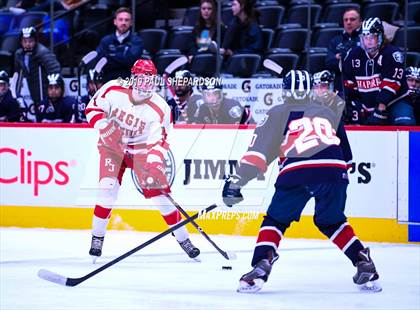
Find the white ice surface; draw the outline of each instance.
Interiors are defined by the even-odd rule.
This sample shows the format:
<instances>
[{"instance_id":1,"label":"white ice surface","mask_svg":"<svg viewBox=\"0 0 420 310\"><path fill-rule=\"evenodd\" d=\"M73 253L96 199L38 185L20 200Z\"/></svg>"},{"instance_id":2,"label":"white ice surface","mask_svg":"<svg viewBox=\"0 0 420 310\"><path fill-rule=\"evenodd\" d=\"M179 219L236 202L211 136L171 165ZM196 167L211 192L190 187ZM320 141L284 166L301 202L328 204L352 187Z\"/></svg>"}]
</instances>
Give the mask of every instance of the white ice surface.
<instances>
[{"instance_id":1,"label":"white ice surface","mask_svg":"<svg viewBox=\"0 0 420 310\"><path fill-rule=\"evenodd\" d=\"M90 231L1 228L0 233L0 309L50 310L67 309L81 310L90 309L268 309L420 309L420 247L416 245L373 243L368 244L380 275L383 292L374 294L360 293L351 282L355 269L344 255L328 241L287 239L283 240L280 247L280 259L276 262L269 280L258 294L240 294L236 292L239 277L250 270L250 264L255 237L211 236L222 249L235 251L239 258L235 261L227 261L218 253L199 235L195 234L190 238L202 250L201 263L194 262L185 255L172 237L168 236L109 268L75 287L66 287L45 281L37 277L37 270L44 268L69 277L80 277L154 236L156 233L109 231L105 241L103 257L96 265L92 265L90 258L87 254L90 243ZM223 271L221 266L233 266L232 271Z\"/></svg>"}]
</instances>

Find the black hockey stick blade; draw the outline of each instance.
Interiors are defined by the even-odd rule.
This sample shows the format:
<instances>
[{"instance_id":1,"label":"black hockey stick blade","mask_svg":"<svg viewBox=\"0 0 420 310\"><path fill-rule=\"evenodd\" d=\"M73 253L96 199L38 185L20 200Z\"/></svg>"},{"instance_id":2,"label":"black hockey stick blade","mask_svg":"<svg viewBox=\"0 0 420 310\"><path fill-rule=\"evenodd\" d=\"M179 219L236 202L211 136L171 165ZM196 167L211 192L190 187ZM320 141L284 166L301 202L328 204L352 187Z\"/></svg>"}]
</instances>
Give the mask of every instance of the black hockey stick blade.
<instances>
[{"instance_id":1,"label":"black hockey stick blade","mask_svg":"<svg viewBox=\"0 0 420 310\"><path fill-rule=\"evenodd\" d=\"M122 255L107 263L97 269L82 277L78 278L69 278L59 274L50 271L45 269L41 269L38 271L38 275L40 278L60 285L73 287L79 284L92 277L122 260L160 239L169 234L170 234L177 229L187 224L208 212L209 212L217 207L216 203L211 205L190 217L182 221L156 236L152 238Z\"/></svg>"}]
</instances>

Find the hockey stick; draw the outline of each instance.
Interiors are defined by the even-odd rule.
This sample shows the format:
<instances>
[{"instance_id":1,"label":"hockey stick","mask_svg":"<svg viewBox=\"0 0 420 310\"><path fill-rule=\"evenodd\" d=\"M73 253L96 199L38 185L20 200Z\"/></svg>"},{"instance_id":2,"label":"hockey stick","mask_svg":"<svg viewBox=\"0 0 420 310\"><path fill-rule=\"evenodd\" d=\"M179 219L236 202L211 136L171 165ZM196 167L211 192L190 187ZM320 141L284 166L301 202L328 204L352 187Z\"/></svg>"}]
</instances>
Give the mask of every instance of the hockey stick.
<instances>
[{"instance_id":1,"label":"hockey stick","mask_svg":"<svg viewBox=\"0 0 420 310\"><path fill-rule=\"evenodd\" d=\"M226 252L219 248L215 243L202 229L194 220L191 220L191 223L206 240L226 259L229 260L233 260L237 258L235 253L233 252L226 251L228 252ZM191 218L190 217L184 209L167 193L162 192L171 202L184 216L187 219Z\"/></svg>"},{"instance_id":2,"label":"hockey stick","mask_svg":"<svg viewBox=\"0 0 420 310\"><path fill-rule=\"evenodd\" d=\"M95 66L94 70L98 73L100 73L105 65L107 64L107 59L106 57L102 57L97 63Z\"/></svg>"},{"instance_id":3,"label":"hockey stick","mask_svg":"<svg viewBox=\"0 0 420 310\"><path fill-rule=\"evenodd\" d=\"M12 77L10 84L10 88L11 92L13 98L17 98L17 91L18 76L19 76L17 72L15 72Z\"/></svg>"},{"instance_id":4,"label":"hockey stick","mask_svg":"<svg viewBox=\"0 0 420 310\"><path fill-rule=\"evenodd\" d=\"M184 65L188 62L188 58L186 56L182 56L178 58L177 58L166 67L165 70L164 74L168 75L168 76L174 72L175 70Z\"/></svg>"},{"instance_id":5,"label":"hockey stick","mask_svg":"<svg viewBox=\"0 0 420 310\"><path fill-rule=\"evenodd\" d=\"M98 54L96 51L92 51L88 53L81 59L81 60L77 68L78 87L78 98L82 97L81 96L81 80L82 68L85 66L95 58L96 58Z\"/></svg>"},{"instance_id":6,"label":"hockey stick","mask_svg":"<svg viewBox=\"0 0 420 310\"><path fill-rule=\"evenodd\" d=\"M269 59L265 59L263 62L263 66L268 69L274 72L279 75L282 73L283 69L280 65L273 61Z\"/></svg>"},{"instance_id":7,"label":"hockey stick","mask_svg":"<svg viewBox=\"0 0 420 310\"><path fill-rule=\"evenodd\" d=\"M183 221L170 228L140 245L120 256L84 276L77 278L69 278L45 269L40 269L38 272L38 276L42 279L59 284L65 286L69 286L73 287L85 281L129 256L151 244L176 230L177 229L187 224L201 216L206 213L211 211L217 207L216 203L211 205Z\"/></svg>"},{"instance_id":8,"label":"hockey stick","mask_svg":"<svg viewBox=\"0 0 420 310\"><path fill-rule=\"evenodd\" d=\"M166 86L169 90L171 94L175 101L179 104L179 99L174 90L171 84L169 83L168 78L174 71L184 65L188 62L188 58L185 56L181 56L169 64L165 69L163 76L164 81ZM166 93L165 96L166 98Z\"/></svg>"}]
</instances>

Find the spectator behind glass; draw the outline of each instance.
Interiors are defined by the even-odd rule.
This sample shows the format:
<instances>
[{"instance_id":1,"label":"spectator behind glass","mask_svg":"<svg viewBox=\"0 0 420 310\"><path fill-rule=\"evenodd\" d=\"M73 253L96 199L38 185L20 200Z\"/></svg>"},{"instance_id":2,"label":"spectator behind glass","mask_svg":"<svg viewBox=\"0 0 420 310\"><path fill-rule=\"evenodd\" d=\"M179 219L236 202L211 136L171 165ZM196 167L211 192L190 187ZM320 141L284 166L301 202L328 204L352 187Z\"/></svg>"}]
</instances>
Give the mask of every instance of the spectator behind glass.
<instances>
[{"instance_id":1,"label":"spectator behind glass","mask_svg":"<svg viewBox=\"0 0 420 310\"><path fill-rule=\"evenodd\" d=\"M22 48L18 49L15 54L14 63L14 67L19 76L16 89L17 97L20 97L20 94L22 86L22 79L26 78L28 82L28 85L31 98L35 105L45 98L48 82L47 75L52 73L61 71L60 65L57 60L55 55L48 49L45 46L38 42L37 33L34 27L30 27L21 29L20 40Z\"/></svg>"},{"instance_id":2,"label":"spectator behind glass","mask_svg":"<svg viewBox=\"0 0 420 310\"><path fill-rule=\"evenodd\" d=\"M130 10L124 7L120 7L115 13L114 24L116 28L115 33L105 36L101 41L96 51L98 52L98 59L105 56L107 59L107 63L103 70L104 82L121 77L122 78L130 77L130 70L135 61L141 57L143 50L143 42L141 38L130 31L132 24L132 18Z\"/></svg>"},{"instance_id":3,"label":"spectator behind glass","mask_svg":"<svg viewBox=\"0 0 420 310\"><path fill-rule=\"evenodd\" d=\"M75 98L68 96L64 96L64 81L58 72L54 74L48 75L48 83L47 98L40 103L37 108L37 122L50 123L65 123L74 122L76 102Z\"/></svg>"},{"instance_id":4,"label":"spectator behind glass","mask_svg":"<svg viewBox=\"0 0 420 310\"><path fill-rule=\"evenodd\" d=\"M262 52L262 33L256 21L256 13L253 6L254 2L253 0L234 0L232 3L232 10L234 17L226 32L222 47L220 50L220 54L229 56L235 53L258 53Z\"/></svg>"},{"instance_id":5,"label":"spectator behind glass","mask_svg":"<svg viewBox=\"0 0 420 310\"><path fill-rule=\"evenodd\" d=\"M327 56L325 60L325 65L328 70L335 73L334 87L341 93L343 91L342 78L341 69L340 71L339 64L340 60L343 59L347 52L352 48L359 45L359 29L361 25L361 21L360 14L359 10L354 8L350 8L344 11L343 18L343 22L344 28L343 33L334 37L329 44Z\"/></svg>"},{"instance_id":6,"label":"spectator behind glass","mask_svg":"<svg viewBox=\"0 0 420 310\"><path fill-rule=\"evenodd\" d=\"M217 25L216 6L214 0L201 0L200 7L200 11L197 23L194 28L194 36L196 40L193 48L191 49L190 54L194 54L202 52L216 52L211 47L211 42L217 40ZM223 40L225 30L225 26L221 23L221 40Z\"/></svg>"},{"instance_id":7,"label":"spectator behind glass","mask_svg":"<svg viewBox=\"0 0 420 310\"><path fill-rule=\"evenodd\" d=\"M0 71L0 122L18 122L20 119L20 107L18 102L13 97L9 88L9 78L8 74L4 71Z\"/></svg>"}]
</instances>

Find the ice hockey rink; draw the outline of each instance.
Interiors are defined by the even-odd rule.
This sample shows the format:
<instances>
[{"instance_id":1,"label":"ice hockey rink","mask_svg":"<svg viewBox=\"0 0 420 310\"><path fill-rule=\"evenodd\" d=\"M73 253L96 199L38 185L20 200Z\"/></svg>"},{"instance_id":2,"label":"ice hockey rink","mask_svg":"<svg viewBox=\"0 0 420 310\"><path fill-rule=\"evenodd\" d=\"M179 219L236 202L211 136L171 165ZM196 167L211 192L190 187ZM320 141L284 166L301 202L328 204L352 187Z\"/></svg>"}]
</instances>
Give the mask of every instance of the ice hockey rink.
<instances>
[{"instance_id":1,"label":"ice hockey rink","mask_svg":"<svg viewBox=\"0 0 420 310\"><path fill-rule=\"evenodd\" d=\"M65 287L37 278L37 270L44 268L69 277L80 277L156 235L155 233L144 233L129 231L109 231L105 241L103 257L94 266L87 253L90 243L90 230L65 230L0 228L0 235L0 310L21 309L29 310L68 309L255 309L420 309L420 246L411 244L365 243L371 247L372 256L377 266L383 291L379 293L360 293L352 282L354 268L344 255L327 240L286 239L281 242L280 259L276 262L271 275L263 290L256 294L238 294L236 290L239 277L250 270L250 263L255 237L211 236L222 249L237 252L237 261L227 261L200 235L193 233L191 239L202 251L200 263L190 260L171 236L167 236L75 287ZM232 270L222 270L222 266L232 266Z\"/></svg>"}]
</instances>

